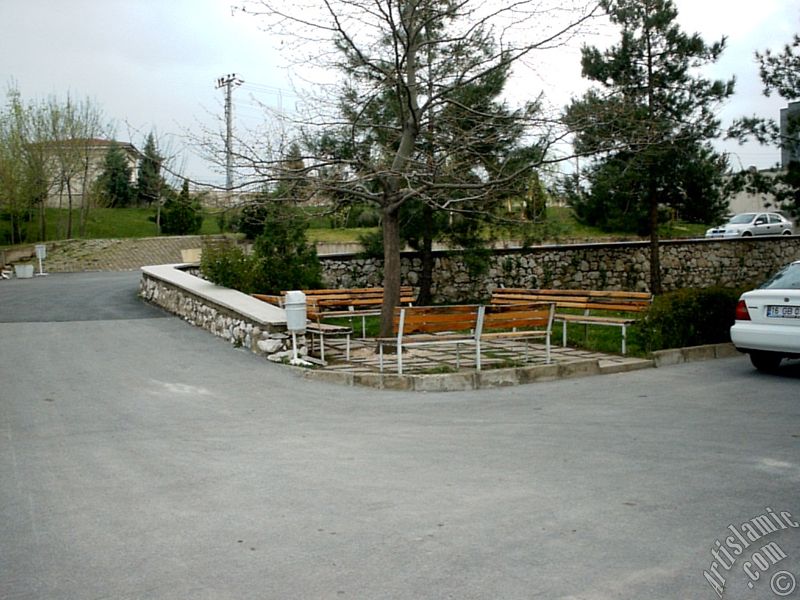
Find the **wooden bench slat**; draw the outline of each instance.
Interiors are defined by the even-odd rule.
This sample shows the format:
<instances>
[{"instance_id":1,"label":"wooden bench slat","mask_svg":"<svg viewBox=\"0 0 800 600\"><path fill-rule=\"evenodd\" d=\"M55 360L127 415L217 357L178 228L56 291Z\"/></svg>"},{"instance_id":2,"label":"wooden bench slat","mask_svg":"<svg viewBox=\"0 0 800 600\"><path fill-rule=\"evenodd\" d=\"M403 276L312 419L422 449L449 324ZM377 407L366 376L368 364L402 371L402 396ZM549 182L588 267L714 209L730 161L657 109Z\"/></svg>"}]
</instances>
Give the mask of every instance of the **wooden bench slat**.
<instances>
[{"instance_id":1,"label":"wooden bench slat","mask_svg":"<svg viewBox=\"0 0 800 600\"><path fill-rule=\"evenodd\" d=\"M626 352L626 327L636 321L635 317L591 314L596 312L637 314L647 311L652 301L652 295L644 292L631 292L621 291L537 289L513 288L497 288L492 294L490 302L492 306L505 304L516 305L524 302L543 301L554 302L558 311L570 310L581 311L585 314L575 314L559 312L554 318L563 323L563 344L566 345L567 323L578 323L588 325L618 326L622 328L622 354Z\"/></svg>"},{"instance_id":2,"label":"wooden bench slat","mask_svg":"<svg viewBox=\"0 0 800 600\"><path fill-rule=\"evenodd\" d=\"M605 323L624 324L630 324L635 323L637 319L633 318L599 316L570 314L556 314L555 316L556 320L563 321L567 321L577 323L591 323L601 324Z\"/></svg>"},{"instance_id":3,"label":"wooden bench slat","mask_svg":"<svg viewBox=\"0 0 800 600\"><path fill-rule=\"evenodd\" d=\"M544 337L546 341L547 362L550 363L550 343L555 303L522 304L482 306L472 305L463 305L428 307L396 307L393 318L395 338L377 338L380 360L380 369L383 370L383 347L388 344L396 345L397 372L402 374L402 362L403 348L438 344L475 345L476 370L481 370L481 340L508 338L526 339L526 357L527 355L527 338ZM512 331L496 331L507 329Z\"/></svg>"}]
</instances>

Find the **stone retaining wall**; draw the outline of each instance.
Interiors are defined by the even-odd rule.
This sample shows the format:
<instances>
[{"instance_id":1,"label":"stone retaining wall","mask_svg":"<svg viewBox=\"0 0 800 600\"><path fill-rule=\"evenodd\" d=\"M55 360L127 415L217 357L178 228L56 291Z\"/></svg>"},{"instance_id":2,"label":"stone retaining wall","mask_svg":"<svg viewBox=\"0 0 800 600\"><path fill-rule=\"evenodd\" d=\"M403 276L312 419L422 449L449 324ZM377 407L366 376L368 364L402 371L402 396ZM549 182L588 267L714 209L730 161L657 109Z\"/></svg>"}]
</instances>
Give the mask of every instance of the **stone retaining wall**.
<instances>
[{"instance_id":1,"label":"stone retaining wall","mask_svg":"<svg viewBox=\"0 0 800 600\"><path fill-rule=\"evenodd\" d=\"M645 242L625 242L494 250L488 258L488 267L482 272L472 271L463 254L457 251L435 252L432 290L435 302L453 302L483 300L497 287L604 289L609 290L648 291L649 269L649 244ZM733 287L758 283L789 262L800 259L800 236L783 236L778 238L758 239L666 241L661 243L661 255L663 286L666 291L686 287L704 287L715 285ZM326 287L362 287L382 285L382 260L349 255L321 256ZM418 253L404 253L401 262L403 284L417 285L421 263Z\"/></svg>"},{"instance_id":2,"label":"stone retaining wall","mask_svg":"<svg viewBox=\"0 0 800 600\"><path fill-rule=\"evenodd\" d=\"M236 347L244 347L258 354L264 354L273 361L280 361L289 356L292 341L286 332L285 323L268 323L251 318L241 312L230 309L206 297L193 293L182 286L150 275L144 271L141 278L139 295L145 300L181 317L188 322L226 340Z\"/></svg>"}]
</instances>

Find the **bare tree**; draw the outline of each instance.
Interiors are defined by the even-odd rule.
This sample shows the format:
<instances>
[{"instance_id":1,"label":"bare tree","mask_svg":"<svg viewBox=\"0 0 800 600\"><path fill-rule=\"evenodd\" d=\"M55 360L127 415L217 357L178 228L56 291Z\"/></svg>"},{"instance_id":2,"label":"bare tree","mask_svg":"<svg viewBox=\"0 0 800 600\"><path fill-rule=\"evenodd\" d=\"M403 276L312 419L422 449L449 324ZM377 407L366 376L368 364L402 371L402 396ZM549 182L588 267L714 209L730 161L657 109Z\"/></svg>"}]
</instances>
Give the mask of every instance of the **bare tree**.
<instances>
[{"instance_id":1,"label":"bare tree","mask_svg":"<svg viewBox=\"0 0 800 600\"><path fill-rule=\"evenodd\" d=\"M298 130L307 150L301 172L290 174L313 180L307 194L330 201L344 198L372 203L380 207L384 253L384 295L380 335L390 335L393 310L400 298L400 206L416 198L432 207L456 212L481 210L482 202L525 179L536 164L512 160L513 148L488 160L482 155L489 136L502 136L510 127L530 131L541 151L530 155L541 162L552 139L549 135L553 122L544 118L535 102L513 110L503 104L471 106L458 91L532 62L536 51L556 48L569 41L596 12L595 2L577 1L574 6L530 0L309 0L289 5L279 0L252 1L241 10L261 16L270 32L287 36L292 53L304 52L303 61L339 75L340 81L328 87L329 94L312 105L316 112L303 120ZM263 160L243 149L237 158L248 163L252 171L272 177L286 177L286 170L277 169L274 157ZM458 113L463 126L453 127L444 117Z\"/></svg>"},{"instance_id":2,"label":"bare tree","mask_svg":"<svg viewBox=\"0 0 800 600\"><path fill-rule=\"evenodd\" d=\"M36 108L38 124L37 130L41 131L44 137L53 187L58 190L59 208L64 208L63 201L65 194L67 202L65 238L73 238L73 216L76 200L80 196L78 231L79 235L85 235L85 227L91 205L90 186L93 176L94 161L102 158L102 154L97 154L97 139L110 136L112 128L104 119L102 111L89 98L77 102L69 96L63 101L52 96Z\"/></svg>"}]
</instances>

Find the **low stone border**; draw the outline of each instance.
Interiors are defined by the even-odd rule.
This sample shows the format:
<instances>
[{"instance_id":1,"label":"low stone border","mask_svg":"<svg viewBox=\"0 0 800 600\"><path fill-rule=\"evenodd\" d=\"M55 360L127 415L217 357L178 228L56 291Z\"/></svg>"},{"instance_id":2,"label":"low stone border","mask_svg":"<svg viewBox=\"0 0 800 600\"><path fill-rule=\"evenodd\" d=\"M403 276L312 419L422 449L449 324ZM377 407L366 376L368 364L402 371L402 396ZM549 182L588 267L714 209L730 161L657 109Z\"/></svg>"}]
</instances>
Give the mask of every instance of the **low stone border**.
<instances>
[{"instance_id":1,"label":"low stone border","mask_svg":"<svg viewBox=\"0 0 800 600\"><path fill-rule=\"evenodd\" d=\"M309 370L297 370L301 377L349 386L361 385L378 389L429 392L464 391L495 388L546 381L596 375L621 373L650 368L721 358L729 358L740 354L731 343L724 343L660 351L653 353L651 359L630 359L624 362L609 361L594 359L566 363L457 373L420 375L372 374L351 373L339 371Z\"/></svg>"},{"instance_id":2,"label":"low stone border","mask_svg":"<svg viewBox=\"0 0 800 600\"><path fill-rule=\"evenodd\" d=\"M656 367L662 367L675 365L690 362L709 360L719 358L727 358L740 355L732 343L722 343L720 344L715 344L664 350L658 351L652 353L653 365Z\"/></svg>"},{"instance_id":3,"label":"low stone border","mask_svg":"<svg viewBox=\"0 0 800 600\"><path fill-rule=\"evenodd\" d=\"M310 379L350 386L365 386L380 389L425 392L443 392L498 388L545 381L596 375L625 372L653 367L652 361L646 359L632 360L625 363L614 363L593 359L559 364L535 365L524 367L440 374L427 374L411 375L350 373L341 371L309 370L297 370L301 376Z\"/></svg>"},{"instance_id":4,"label":"low stone border","mask_svg":"<svg viewBox=\"0 0 800 600\"><path fill-rule=\"evenodd\" d=\"M145 300L181 317L186 321L230 342L233 346L246 348L257 354L263 354L275 361L280 361L290 355L290 338L286 331L286 319L284 310L258 300L240 292L219 286L186 272L192 265L175 264L142 267L139 295Z\"/></svg>"}]
</instances>

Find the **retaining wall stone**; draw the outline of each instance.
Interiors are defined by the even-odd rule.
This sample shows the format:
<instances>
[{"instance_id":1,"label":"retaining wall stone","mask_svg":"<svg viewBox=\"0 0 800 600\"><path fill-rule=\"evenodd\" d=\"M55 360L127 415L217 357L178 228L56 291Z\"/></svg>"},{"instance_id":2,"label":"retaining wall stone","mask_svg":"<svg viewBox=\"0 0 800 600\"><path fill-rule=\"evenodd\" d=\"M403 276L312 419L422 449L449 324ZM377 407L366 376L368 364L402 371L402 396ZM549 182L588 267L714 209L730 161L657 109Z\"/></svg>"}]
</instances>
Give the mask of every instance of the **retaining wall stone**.
<instances>
[{"instance_id":1,"label":"retaining wall stone","mask_svg":"<svg viewBox=\"0 0 800 600\"><path fill-rule=\"evenodd\" d=\"M649 242L624 242L613 243L534 247L526 249L498 249L493 251L484 270L477 273L460 251L434 251L435 260L432 291L434 301L440 303L485 300L497 287L602 289L607 290L649 291ZM800 259L800 236L783 236L774 238L754 239L665 241L660 244L663 286L666 291L686 287L706 287L714 285L733 287L759 283L787 263ZM326 287L335 288L382 286L382 260L349 254L321 256ZM421 269L421 259L417 253L407 252L401 256L401 280L404 285L418 285L418 274Z\"/></svg>"}]
</instances>

